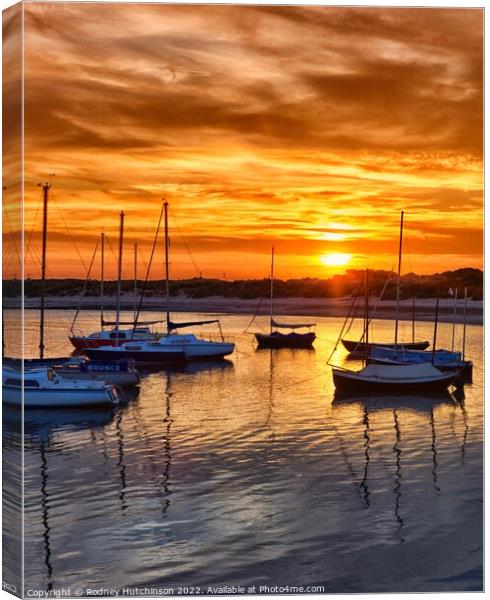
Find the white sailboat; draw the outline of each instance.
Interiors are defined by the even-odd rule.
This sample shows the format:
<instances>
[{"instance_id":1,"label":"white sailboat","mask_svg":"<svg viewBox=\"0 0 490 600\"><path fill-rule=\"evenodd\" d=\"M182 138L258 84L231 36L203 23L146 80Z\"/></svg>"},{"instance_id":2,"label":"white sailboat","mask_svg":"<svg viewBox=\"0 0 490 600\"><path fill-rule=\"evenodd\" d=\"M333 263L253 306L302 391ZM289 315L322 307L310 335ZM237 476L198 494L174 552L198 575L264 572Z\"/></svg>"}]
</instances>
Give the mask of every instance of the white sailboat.
<instances>
[{"instance_id":1,"label":"white sailboat","mask_svg":"<svg viewBox=\"0 0 490 600\"><path fill-rule=\"evenodd\" d=\"M76 350L82 351L88 348L97 348L103 346L117 346L125 342L132 341L142 341L157 340L157 335L147 326L162 322L160 320L145 322L136 327L134 320L126 322L109 321L105 320L104 309L105 261L105 235L102 231L100 241L100 329L87 335L75 332L75 325L79 311L76 312L71 325L69 339ZM135 243L135 297L136 295L137 246ZM120 292L117 298L118 307L120 304ZM124 328L120 325L131 326L130 328ZM104 329L109 326L112 329Z\"/></svg>"},{"instance_id":2,"label":"white sailboat","mask_svg":"<svg viewBox=\"0 0 490 600\"><path fill-rule=\"evenodd\" d=\"M119 402L119 394L114 385L108 385L98 372L96 376L84 371L80 361L72 362L68 369L69 378L65 379L51 367L51 362L57 362L60 367L70 362L70 357L59 359L44 358L46 263L47 232L48 212L48 199L51 183L46 183L41 185L43 193L43 214L41 272L41 292L39 338L39 359L9 359L4 362L2 373L3 395L6 402L32 407L73 406L92 406L98 404L113 404ZM139 377L133 367L128 369L127 377L135 383L139 383Z\"/></svg>"},{"instance_id":3,"label":"white sailboat","mask_svg":"<svg viewBox=\"0 0 490 600\"><path fill-rule=\"evenodd\" d=\"M220 359L233 353L235 347L234 343L225 341L221 332L221 341L206 340L197 337L193 334L179 334L178 330L185 328L200 326L208 324L220 323L219 319L197 321L193 321L176 323L170 320L169 264L169 242L168 219L168 202L164 202L165 226L165 267L166 289L166 318L167 330L165 335L158 340L158 344L165 347L183 350L189 360L206 359Z\"/></svg>"},{"instance_id":4,"label":"white sailboat","mask_svg":"<svg viewBox=\"0 0 490 600\"><path fill-rule=\"evenodd\" d=\"M377 393L417 393L438 392L446 390L451 383L457 378L459 371L442 372L431 363L395 365L391 364L368 364L369 350L369 271L366 271L365 320L365 365L363 369L355 371L338 367L332 367L332 374L335 387L338 392L354 394Z\"/></svg>"},{"instance_id":5,"label":"white sailboat","mask_svg":"<svg viewBox=\"0 0 490 600\"><path fill-rule=\"evenodd\" d=\"M116 386L106 384L100 381L91 381L62 378L50 367L41 367L27 371L21 372L9 367L4 366L2 370L2 393L4 402L28 408L57 408L84 407L119 404L120 394Z\"/></svg>"}]
</instances>

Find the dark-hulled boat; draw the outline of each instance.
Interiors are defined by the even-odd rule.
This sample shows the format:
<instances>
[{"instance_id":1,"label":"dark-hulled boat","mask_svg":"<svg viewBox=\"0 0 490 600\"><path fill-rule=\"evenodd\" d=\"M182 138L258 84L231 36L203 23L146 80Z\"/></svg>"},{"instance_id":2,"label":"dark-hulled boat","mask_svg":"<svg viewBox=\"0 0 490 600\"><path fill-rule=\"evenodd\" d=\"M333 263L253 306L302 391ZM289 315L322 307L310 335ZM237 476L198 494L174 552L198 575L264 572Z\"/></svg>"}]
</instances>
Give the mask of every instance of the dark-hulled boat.
<instances>
[{"instance_id":1,"label":"dark-hulled boat","mask_svg":"<svg viewBox=\"0 0 490 600\"><path fill-rule=\"evenodd\" d=\"M255 337L257 341L259 348L300 348L305 349L312 348L316 335L311 329L315 327L316 323L283 323L277 322L274 318L274 245L272 249L270 280L270 329L269 333L255 333ZM298 333L296 329L308 329L309 331L302 333ZM291 330L289 333L283 333L279 329Z\"/></svg>"},{"instance_id":2,"label":"dark-hulled boat","mask_svg":"<svg viewBox=\"0 0 490 600\"><path fill-rule=\"evenodd\" d=\"M370 364L359 371L353 371L336 368L332 370L333 379L336 390L343 392L364 394L369 393L414 393L443 392L459 376L459 371L442 372L431 364L409 365L380 365Z\"/></svg>"},{"instance_id":3,"label":"dark-hulled boat","mask_svg":"<svg viewBox=\"0 0 490 600\"><path fill-rule=\"evenodd\" d=\"M355 355L364 356L367 350L370 352L374 347L379 347L395 351L395 344L391 343L367 343L360 341L349 340L341 339L342 343L345 348L350 354ZM398 344L396 347L400 350L425 350L430 346L430 342L426 341L422 341L420 342L413 342Z\"/></svg>"},{"instance_id":4,"label":"dark-hulled boat","mask_svg":"<svg viewBox=\"0 0 490 600\"><path fill-rule=\"evenodd\" d=\"M269 334L256 333L255 336L259 347L264 348L311 348L316 337L315 333L310 331L305 333L299 333L293 330L296 328L305 327L311 327L311 324L297 324L293 325L289 324L278 324L275 321L273 326L294 329L289 333L283 333L273 329Z\"/></svg>"}]
</instances>

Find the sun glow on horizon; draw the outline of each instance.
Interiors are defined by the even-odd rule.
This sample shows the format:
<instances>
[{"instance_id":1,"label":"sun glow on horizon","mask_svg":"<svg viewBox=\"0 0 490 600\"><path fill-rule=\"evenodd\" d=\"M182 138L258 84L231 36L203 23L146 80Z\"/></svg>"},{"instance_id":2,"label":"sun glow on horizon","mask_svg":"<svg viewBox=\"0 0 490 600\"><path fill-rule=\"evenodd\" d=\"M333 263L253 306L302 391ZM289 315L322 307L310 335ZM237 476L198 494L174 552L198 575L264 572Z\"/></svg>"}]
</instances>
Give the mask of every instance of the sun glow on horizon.
<instances>
[{"instance_id":1,"label":"sun glow on horizon","mask_svg":"<svg viewBox=\"0 0 490 600\"><path fill-rule=\"evenodd\" d=\"M320 257L320 261L327 267L336 267L343 266L347 265L350 261L353 255L346 253L328 253Z\"/></svg>"}]
</instances>

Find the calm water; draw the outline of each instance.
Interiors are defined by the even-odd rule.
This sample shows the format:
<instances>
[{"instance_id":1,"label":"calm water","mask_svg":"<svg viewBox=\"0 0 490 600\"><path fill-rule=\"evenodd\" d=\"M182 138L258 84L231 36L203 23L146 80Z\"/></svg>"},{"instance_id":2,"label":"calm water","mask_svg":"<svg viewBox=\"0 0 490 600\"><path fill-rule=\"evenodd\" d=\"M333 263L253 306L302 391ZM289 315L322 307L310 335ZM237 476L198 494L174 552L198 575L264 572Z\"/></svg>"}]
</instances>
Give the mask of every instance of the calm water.
<instances>
[{"instance_id":1,"label":"calm water","mask_svg":"<svg viewBox=\"0 0 490 600\"><path fill-rule=\"evenodd\" d=\"M467 355L475 362L474 384L465 388L464 398L394 398L333 401L333 384L326 362L340 329L341 319L318 318L316 350L255 350L252 336L243 334L250 316L222 316L223 327L237 342L237 352L226 363L193 365L181 372L161 372L144 375L138 395L113 412L80 411L71 413L27 411L25 455L25 560L28 589L153 587L177 590L179 586L198 586L202 594L211 586L316 586L324 586L324 592L361 592L471 590L482 589L482 447L483 425L482 378L482 327L468 327ZM50 312L49 353L57 356L70 349L65 332L72 313ZM376 339L392 339L393 325L389 321L375 323ZM97 329L98 314L85 314L81 323L88 331ZM16 432L5 435L6 461L19 439ZM417 323L417 338L432 339L431 324ZM450 345L450 325L440 325L440 345ZM345 352L340 347L333 361L345 365ZM402 334L409 340L411 324L402 324Z\"/></svg>"}]
</instances>

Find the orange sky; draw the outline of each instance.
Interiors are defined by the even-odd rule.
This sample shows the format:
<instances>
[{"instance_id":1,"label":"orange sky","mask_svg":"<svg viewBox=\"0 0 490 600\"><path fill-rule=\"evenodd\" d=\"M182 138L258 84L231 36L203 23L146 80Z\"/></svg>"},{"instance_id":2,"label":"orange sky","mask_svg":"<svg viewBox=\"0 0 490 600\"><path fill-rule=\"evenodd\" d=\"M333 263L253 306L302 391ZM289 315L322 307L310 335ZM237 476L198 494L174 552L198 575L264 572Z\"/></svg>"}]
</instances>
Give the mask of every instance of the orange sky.
<instances>
[{"instance_id":1,"label":"orange sky","mask_svg":"<svg viewBox=\"0 0 490 600\"><path fill-rule=\"evenodd\" d=\"M349 267L391 268L396 262L399 210L406 209L406 240L405 271L433 272L466 266L482 267L482 9L401 9L379 8L201 6L35 3L25 5L25 121L26 235L33 229L25 273L38 277L40 215L38 182L55 172L50 213L48 268L51 276L83 276L84 272L67 226L86 264L102 227L117 248L118 211L126 211L127 233L125 277L131 277L131 245L137 240L146 258L164 194L171 204L172 272L175 277L193 276L266 277L271 243L277 244L279 277L326 276ZM346 266L329 265L331 254L351 256ZM192 262L175 227L177 222L197 266ZM162 277L161 251L151 276ZM108 254L109 276L115 274L115 260Z\"/></svg>"}]
</instances>

